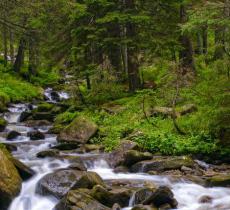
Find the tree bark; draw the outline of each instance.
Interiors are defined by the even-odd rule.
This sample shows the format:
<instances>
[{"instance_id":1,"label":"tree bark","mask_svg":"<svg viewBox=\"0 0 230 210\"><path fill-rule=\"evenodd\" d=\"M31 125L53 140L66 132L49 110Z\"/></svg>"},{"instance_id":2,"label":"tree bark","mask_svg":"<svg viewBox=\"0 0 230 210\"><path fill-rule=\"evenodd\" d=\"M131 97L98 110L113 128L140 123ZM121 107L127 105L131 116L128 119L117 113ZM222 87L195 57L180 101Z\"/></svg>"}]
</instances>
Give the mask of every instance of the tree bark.
<instances>
[{"instance_id":1,"label":"tree bark","mask_svg":"<svg viewBox=\"0 0 230 210\"><path fill-rule=\"evenodd\" d=\"M11 29L10 31L10 53L11 63L14 64L14 59L15 61L14 56L14 35Z\"/></svg>"},{"instance_id":2,"label":"tree bark","mask_svg":"<svg viewBox=\"0 0 230 210\"><path fill-rule=\"evenodd\" d=\"M32 75L36 75L37 71L37 50L36 41L34 39L33 35L28 39L30 39L29 42L29 68L28 66L29 74Z\"/></svg>"},{"instance_id":3,"label":"tree bark","mask_svg":"<svg viewBox=\"0 0 230 210\"><path fill-rule=\"evenodd\" d=\"M14 70L15 72L19 72L23 64L24 60L24 54L25 44L25 40L23 36L20 40L20 41L17 54L16 59L14 63Z\"/></svg>"},{"instance_id":4,"label":"tree bark","mask_svg":"<svg viewBox=\"0 0 230 210\"><path fill-rule=\"evenodd\" d=\"M195 73L195 68L193 54L193 48L192 43L188 35L184 34L180 36L179 40L182 48L179 53L180 63L181 70L183 75L187 74L188 73ZM186 22L187 22L188 19L185 7L186 6L182 5L180 7L180 19L182 24Z\"/></svg>"},{"instance_id":5,"label":"tree bark","mask_svg":"<svg viewBox=\"0 0 230 210\"><path fill-rule=\"evenodd\" d=\"M135 41L135 37L137 33L135 24L133 22L129 21L126 25L127 33L127 38L133 41L129 43L127 47L127 54L128 68L128 72L129 88L130 92L135 92L136 89L140 88L141 85L139 71L138 54L138 50ZM125 3L126 9L130 10L134 10L135 9L135 5L133 0L125 0Z\"/></svg>"}]
</instances>

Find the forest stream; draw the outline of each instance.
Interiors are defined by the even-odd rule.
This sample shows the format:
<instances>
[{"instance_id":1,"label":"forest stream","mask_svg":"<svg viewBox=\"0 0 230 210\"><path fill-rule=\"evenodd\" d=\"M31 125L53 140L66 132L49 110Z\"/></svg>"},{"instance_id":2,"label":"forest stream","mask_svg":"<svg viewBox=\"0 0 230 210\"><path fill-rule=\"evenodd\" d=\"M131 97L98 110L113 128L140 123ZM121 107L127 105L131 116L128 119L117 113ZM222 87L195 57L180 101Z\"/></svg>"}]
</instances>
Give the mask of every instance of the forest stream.
<instances>
[{"instance_id":1,"label":"forest stream","mask_svg":"<svg viewBox=\"0 0 230 210\"><path fill-rule=\"evenodd\" d=\"M22 104L11 104L4 116L9 123L6 130L13 130L22 134L13 140L7 140L3 137L0 138L1 142L15 145L17 149L16 151L12 152L13 156L21 161L34 170L36 174L28 180L23 182L22 188L20 194L14 199L9 208L9 210L52 210L58 202L58 199L51 196L43 196L36 193L39 180L46 175L58 170L67 168L72 164L68 159L63 159L52 157L39 159L36 154L57 145L56 139L56 135L47 133L51 126L52 125L46 126L41 125L34 127L29 127L24 123L19 123L19 118L22 112L26 110L36 108L36 105ZM104 181L110 184L114 182L129 183L131 188L140 189L147 183L151 183L158 186L168 186L172 191L178 204L177 210L228 210L230 209L230 188L216 187L208 188L183 179L175 179L169 175L165 176L155 175L151 175L143 173L134 173L114 172L113 168L110 167L105 156L108 155L102 152L100 153L89 152L83 153L72 152L70 153L65 153L65 155L73 157L80 157L88 171L96 172ZM44 140L31 141L26 134L36 129L46 135ZM130 196L127 206L121 209L127 210L130 209L135 205L135 191ZM49 88L44 92L50 103L56 103L50 96L51 89ZM201 161L196 161L200 166L207 169L211 166ZM68 98L68 94L62 92L58 94L64 99ZM208 202L200 202L202 197L210 198L212 200Z\"/></svg>"}]
</instances>

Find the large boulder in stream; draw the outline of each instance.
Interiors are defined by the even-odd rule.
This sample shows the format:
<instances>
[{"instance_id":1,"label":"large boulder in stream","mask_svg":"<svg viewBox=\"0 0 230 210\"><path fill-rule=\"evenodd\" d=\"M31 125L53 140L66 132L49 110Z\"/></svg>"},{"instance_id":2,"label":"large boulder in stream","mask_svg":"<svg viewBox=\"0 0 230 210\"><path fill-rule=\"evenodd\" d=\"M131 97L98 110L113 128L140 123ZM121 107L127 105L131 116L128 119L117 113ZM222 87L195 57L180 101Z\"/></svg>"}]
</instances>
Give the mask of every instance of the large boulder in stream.
<instances>
[{"instance_id":1,"label":"large boulder in stream","mask_svg":"<svg viewBox=\"0 0 230 210\"><path fill-rule=\"evenodd\" d=\"M55 206L54 210L109 210L111 209L107 207L100 203L89 195L79 190L70 190L67 195Z\"/></svg>"},{"instance_id":2,"label":"large boulder in stream","mask_svg":"<svg viewBox=\"0 0 230 210\"><path fill-rule=\"evenodd\" d=\"M17 196L20 191L21 187L22 181L19 175L17 170L14 165L10 160L10 154L8 153L6 149L2 148L2 146L0 146L0 164L1 168L0 173L0 209L3 210L7 210L8 207L13 198Z\"/></svg>"},{"instance_id":3,"label":"large boulder in stream","mask_svg":"<svg viewBox=\"0 0 230 210\"><path fill-rule=\"evenodd\" d=\"M34 174L35 176L35 171L33 170L29 167L20 161L15 158L12 157L11 160L14 165L18 171L19 174L23 180L27 180L31 178Z\"/></svg>"},{"instance_id":4,"label":"large boulder in stream","mask_svg":"<svg viewBox=\"0 0 230 210\"><path fill-rule=\"evenodd\" d=\"M12 140L18 137L18 136L22 136L20 135L22 134L16 131L12 130L13 131L10 131L7 135L6 139L8 140Z\"/></svg>"},{"instance_id":5,"label":"large boulder in stream","mask_svg":"<svg viewBox=\"0 0 230 210\"><path fill-rule=\"evenodd\" d=\"M55 172L48 174L41 179L38 183L37 185L36 192L42 195L52 195L59 199L66 195L71 189L85 188L89 188L89 189L96 185L100 185L104 186L104 185L103 181L99 175L94 172L88 172L69 169L62 169L64 170L59 170Z\"/></svg>"},{"instance_id":6,"label":"large boulder in stream","mask_svg":"<svg viewBox=\"0 0 230 210\"><path fill-rule=\"evenodd\" d=\"M31 131L27 133L27 136L30 137L30 140L41 140L45 139L45 135L41 132L37 130L33 131Z\"/></svg>"},{"instance_id":7,"label":"large boulder in stream","mask_svg":"<svg viewBox=\"0 0 230 210\"><path fill-rule=\"evenodd\" d=\"M220 175L216 175L207 179L207 181L208 185L213 186L228 187L230 187L230 174L218 174Z\"/></svg>"},{"instance_id":8,"label":"large boulder in stream","mask_svg":"<svg viewBox=\"0 0 230 210\"><path fill-rule=\"evenodd\" d=\"M120 143L119 147L112 152L110 154L108 159L110 160L108 161L112 167L115 167L124 164L125 158L126 157L128 157L124 155L129 151L132 150L137 150L139 149L138 144L132 141L128 140L124 140ZM128 160L127 162L129 162Z\"/></svg>"},{"instance_id":9,"label":"large boulder in stream","mask_svg":"<svg viewBox=\"0 0 230 210\"><path fill-rule=\"evenodd\" d=\"M7 121L3 118L0 117L0 132L3 132L4 131L7 124Z\"/></svg>"},{"instance_id":10,"label":"large boulder in stream","mask_svg":"<svg viewBox=\"0 0 230 210\"><path fill-rule=\"evenodd\" d=\"M87 119L83 117L77 117L63 130L60 133L57 138L58 141L61 142L70 142L87 143L89 139L95 135L98 129L98 126L94 123Z\"/></svg>"},{"instance_id":11,"label":"large boulder in stream","mask_svg":"<svg viewBox=\"0 0 230 210\"><path fill-rule=\"evenodd\" d=\"M130 189L123 187L113 187L113 188L109 190L102 186L98 185L96 185L90 194L93 197L101 203L112 208L115 203L119 204L119 206L124 207L128 206L130 198L132 194L132 192Z\"/></svg>"},{"instance_id":12,"label":"large boulder in stream","mask_svg":"<svg viewBox=\"0 0 230 210\"><path fill-rule=\"evenodd\" d=\"M195 163L190 157L186 156L165 157L163 157L165 156L157 156L150 160L142 161L135 164L131 167L131 171L134 172L148 172L152 171L161 172L169 170L180 170L183 166L185 167L194 168L195 164Z\"/></svg>"},{"instance_id":13,"label":"large boulder in stream","mask_svg":"<svg viewBox=\"0 0 230 210\"><path fill-rule=\"evenodd\" d=\"M154 193L144 200L142 204L147 205L152 205L159 208L160 207L164 205L169 205L169 207L174 208L176 208L178 204L179 203L175 200L173 192L167 187L166 186L162 186L158 188Z\"/></svg>"}]
</instances>

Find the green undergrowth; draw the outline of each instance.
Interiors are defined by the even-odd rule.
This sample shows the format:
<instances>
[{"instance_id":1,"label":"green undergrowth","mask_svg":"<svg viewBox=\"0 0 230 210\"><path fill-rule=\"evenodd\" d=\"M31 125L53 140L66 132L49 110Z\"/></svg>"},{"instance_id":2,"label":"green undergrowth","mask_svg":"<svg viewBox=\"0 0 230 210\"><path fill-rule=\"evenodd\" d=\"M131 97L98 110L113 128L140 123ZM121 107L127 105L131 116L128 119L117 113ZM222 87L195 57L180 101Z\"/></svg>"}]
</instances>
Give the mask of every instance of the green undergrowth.
<instances>
[{"instance_id":1,"label":"green undergrowth","mask_svg":"<svg viewBox=\"0 0 230 210\"><path fill-rule=\"evenodd\" d=\"M185 135L180 134L175 127L173 120L169 117L164 117L158 116L146 118L152 107L158 106L171 107L173 98L175 97L176 91L173 87L172 78L169 74L164 80L156 74L152 73L159 70L155 67L149 67L152 77L159 86L153 90L146 90L138 91L136 94L121 98L99 106L90 106L80 111L70 111L58 116L56 120L57 124L67 124L75 117L81 115L89 118L99 125L99 135L91 140L92 143L96 143L103 144L108 151L114 149L122 139L130 139L139 143L144 148L154 153L160 153L166 155L183 155L181 154L207 155L226 156L230 150L228 147L221 146L217 127L221 124L217 121L218 117L222 118L226 113L230 113L227 104L229 104L227 100L228 94L225 90L229 81L225 74L221 74L205 65L202 64L197 73L197 77L192 84L186 85L180 88L176 108L177 111L184 105L193 104L197 107L197 111L177 118L176 122ZM148 68L144 70L148 73Z\"/></svg>"},{"instance_id":2,"label":"green undergrowth","mask_svg":"<svg viewBox=\"0 0 230 210\"><path fill-rule=\"evenodd\" d=\"M39 87L27 82L24 80L17 74L12 73L10 70L7 70L0 66L0 75L1 73L0 82L0 101L3 107L3 105L5 105L10 102L15 102L30 101L34 98L38 98L42 96L42 88Z\"/></svg>"}]
</instances>

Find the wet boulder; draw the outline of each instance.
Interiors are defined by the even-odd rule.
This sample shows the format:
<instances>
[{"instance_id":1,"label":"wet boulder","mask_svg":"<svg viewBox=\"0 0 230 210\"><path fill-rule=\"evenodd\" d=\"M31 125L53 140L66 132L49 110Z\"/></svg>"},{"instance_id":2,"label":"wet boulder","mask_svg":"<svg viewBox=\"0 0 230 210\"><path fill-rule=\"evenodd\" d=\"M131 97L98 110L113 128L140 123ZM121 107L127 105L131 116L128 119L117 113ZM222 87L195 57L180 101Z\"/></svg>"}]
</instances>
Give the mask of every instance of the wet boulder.
<instances>
[{"instance_id":1,"label":"wet boulder","mask_svg":"<svg viewBox=\"0 0 230 210\"><path fill-rule=\"evenodd\" d=\"M60 143L52 147L52 149L53 149L62 150L60 151L65 150L71 150L79 148L79 143L75 142L69 142L71 143L66 142L68 143Z\"/></svg>"},{"instance_id":2,"label":"wet boulder","mask_svg":"<svg viewBox=\"0 0 230 210\"><path fill-rule=\"evenodd\" d=\"M98 185L94 187L91 193L92 198L93 197L101 203L107 206L111 207L116 203L120 205L121 207L125 207L128 206L130 198L132 194L132 191L129 189L123 187L119 187L113 188L110 190L109 190L102 186Z\"/></svg>"},{"instance_id":3,"label":"wet boulder","mask_svg":"<svg viewBox=\"0 0 230 210\"><path fill-rule=\"evenodd\" d=\"M0 132L3 132L4 131L7 124L7 121L3 118L0 117Z\"/></svg>"},{"instance_id":4,"label":"wet boulder","mask_svg":"<svg viewBox=\"0 0 230 210\"><path fill-rule=\"evenodd\" d=\"M130 150L126 152L125 151L124 158L124 162L123 164L127 166L130 166L138 162L146 160L150 160L154 157L153 156L151 153L147 152L140 152L136 150Z\"/></svg>"},{"instance_id":5,"label":"wet boulder","mask_svg":"<svg viewBox=\"0 0 230 210\"><path fill-rule=\"evenodd\" d=\"M59 100L60 102L60 97L58 93L59 92L53 91L52 91L50 95L51 95L51 99L58 102Z\"/></svg>"},{"instance_id":6,"label":"wet boulder","mask_svg":"<svg viewBox=\"0 0 230 210\"><path fill-rule=\"evenodd\" d=\"M158 209L154 207L149 205L144 205L140 204L135 206L130 210L158 210Z\"/></svg>"},{"instance_id":7,"label":"wet boulder","mask_svg":"<svg viewBox=\"0 0 230 210\"><path fill-rule=\"evenodd\" d=\"M68 168L70 169L82 171L87 171L87 169L84 164L80 159L79 161L77 161L71 164L71 166L70 164Z\"/></svg>"},{"instance_id":8,"label":"wet boulder","mask_svg":"<svg viewBox=\"0 0 230 210\"><path fill-rule=\"evenodd\" d=\"M77 190L70 190L67 195L55 206L54 210L74 210L72 209L81 210L94 210L92 209L99 210L109 210L111 209L107 207L100 203L89 195L81 191Z\"/></svg>"},{"instance_id":9,"label":"wet boulder","mask_svg":"<svg viewBox=\"0 0 230 210\"><path fill-rule=\"evenodd\" d=\"M19 121L19 122L23 122L27 120L32 114L32 113L28 111L24 111L20 114Z\"/></svg>"},{"instance_id":10,"label":"wet boulder","mask_svg":"<svg viewBox=\"0 0 230 210\"><path fill-rule=\"evenodd\" d=\"M30 179L34 174L35 176L35 171L33 170L29 167L20 161L15 158L12 157L11 160L14 165L16 168L19 174L22 179L22 180L26 180Z\"/></svg>"},{"instance_id":11,"label":"wet boulder","mask_svg":"<svg viewBox=\"0 0 230 210\"><path fill-rule=\"evenodd\" d=\"M122 209L119 204L115 203L112 207L112 210L121 210Z\"/></svg>"},{"instance_id":12,"label":"wet boulder","mask_svg":"<svg viewBox=\"0 0 230 210\"><path fill-rule=\"evenodd\" d=\"M61 142L70 142L87 143L89 139L95 135L98 129L98 126L94 123L87 119L83 117L77 117L63 130L60 133L57 138L58 141Z\"/></svg>"},{"instance_id":13,"label":"wet boulder","mask_svg":"<svg viewBox=\"0 0 230 210\"><path fill-rule=\"evenodd\" d=\"M90 189L94 187L95 185L99 185L103 186L105 185L101 177L95 172L84 172L77 182L74 185L73 189L82 188L86 188Z\"/></svg>"},{"instance_id":14,"label":"wet boulder","mask_svg":"<svg viewBox=\"0 0 230 210\"><path fill-rule=\"evenodd\" d=\"M32 120L46 120L52 122L54 120L55 116L55 115L50 112L34 112L32 116Z\"/></svg>"},{"instance_id":15,"label":"wet boulder","mask_svg":"<svg viewBox=\"0 0 230 210\"><path fill-rule=\"evenodd\" d=\"M112 152L110 154L108 159L109 159L108 163L109 162L111 166L115 167L123 164L125 159L125 155L127 151L132 150L137 150L139 149L138 144L132 141L128 140L123 140L120 144L118 148Z\"/></svg>"},{"instance_id":16,"label":"wet boulder","mask_svg":"<svg viewBox=\"0 0 230 210\"><path fill-rule=\"evenodd\" d=\"M142 188L136 191L134 195L133 204L140 204L145 200L151 196L155 191L156 193L157 187L153 188L143 187L145 188Z\"/></svg>"},{"instance_id":17,"label":"wet boulder","mask_svg":"<svg viewBox=\"0 0 230 210\"><path fill-rule=\"evenodd\" d=\"M104 185L103 181L102 181L101 177L94 172L86 172L70 169L62 169L49 174L45 176L38 182L36 190L38 194L45 195L52 195L59 199L66 195L68 191L72 189L85 188L93 188L94 185L100 184Z\"/></svg>"},{"instance_id":18,"label":"wet boulder","mask_svg":"<svg viewBox=\"0 0 230 210\"><path fill-rule=\"evenodd\" d=\"M36 112L49 112L53 109L55 105L54 104L46 103L42 103L38 105L37 108L33 111Z\"/></svg>"},{"instance_id":19,"label":"wet boulder","mask_svg":"<svg viewBox=\"0 0 230 210\"><path fill-rule=\"evenodd\" d=\"M57 157L59 155L59 151L54 149L48 149L50 150L46 150L38 152L36 155L38 158L55 157Z\"/></svg>"},{"instance_id":20,"label":"wet boulder","mask_svg":"<svg viewBox=\"0 0 230 210\"><path fill-rule=\"evenodd\" d=\"M10 203L18 194L20 192L22 181L19 175L17 170L14 165L10 160L10 155L7 151L6 149L2 148L2 146L0 146L0 164L1 168L0 173L0 209L3 210L7 210L8 207Z\"/></svg>"},{"instance_id":21,"label":"wet boulder","mask_svg":"<svg viewBox=\"0 0 230 210\"><path fill-rule=\"evenodd\" d=\"M12 140L18 137L19 136L20 136L22 135L18 132L13 130L11 131L7 134L6 140L7 139L8 140Z\"/></svg>"},{"instance_id":22,"label":"wet boulder","mask_svg":"<svg viewBox=\"0 0 230 210\"><path fill-rule=\"evenodd\" d=\"M171 208L176 208L178 204L174 197L174 195L172 191L167 187L165 186L161 186L151 195L145 200L143 202L144 205L152 205L158 207L158 208L164 205L168 205L167 204L171 206Z\"/></svg>"},{"instance_id":23,"label":"wet boulder","mask_svg":"<svg viewBox=\"0 0 230 210\"><path fill-rule=\"evenodd\" d=\"M75 184L77 180L79 180L83 173L84 172L80 171L66 169L64 170L59 170L57 171L46 175L40 180L39 181L36 188L36 192L39 194L44 195L52 195L59 199L61 198L68 193L68 192Z\"/></svg>"},{"instance_id":24,"label":"wet boulder","mask_svg":"<svg viewBox=\"0 0 230 210\"><path fill-rule=\"evenodd\" d=\"M45 120L27 120L26 122L25 120L25 125L29 127L35 127L46 126L50 126L51 124L49 121Z\"/></svg>"},{"instance_id":25,"label":"wet boulder","mask_svg":"<svg viewBox=\"0 0 230 210\"><path fill-rule=\"evenodd\" d=\"M207 179L207 182L209 186L214 186L229 187L230 185L230 174L218 174L220 175L216 175Z\"/></svg>"},{"instance_id":26,"label":"wet boulder","mask_svg":"<svg viewBox=\"0 0 230 210\"><path fill-rule=\"evenodd\" d=\"M169 170L175 170L179 169L180 170L183 166L191 168L194 168L195 163L190 157L184 156L166 157L160 156L156 156L158 157L155 157L151 160L142 161L135 164L131 167L131 171L134 172L148 172L152 171L161 172Z\"/></svg>"},{"instance_id":27,"label":"wet boulder","mask_svg":"<svg viewBox=\"0 0 230 210\"><path fill-rule=\"evenodd\" d=\"M37 130L33 131L31 131L27 133L27 136L30 137L30 140L41 140L45 139L45 135L41 132Z\"/></svg>"}]
</instances>

